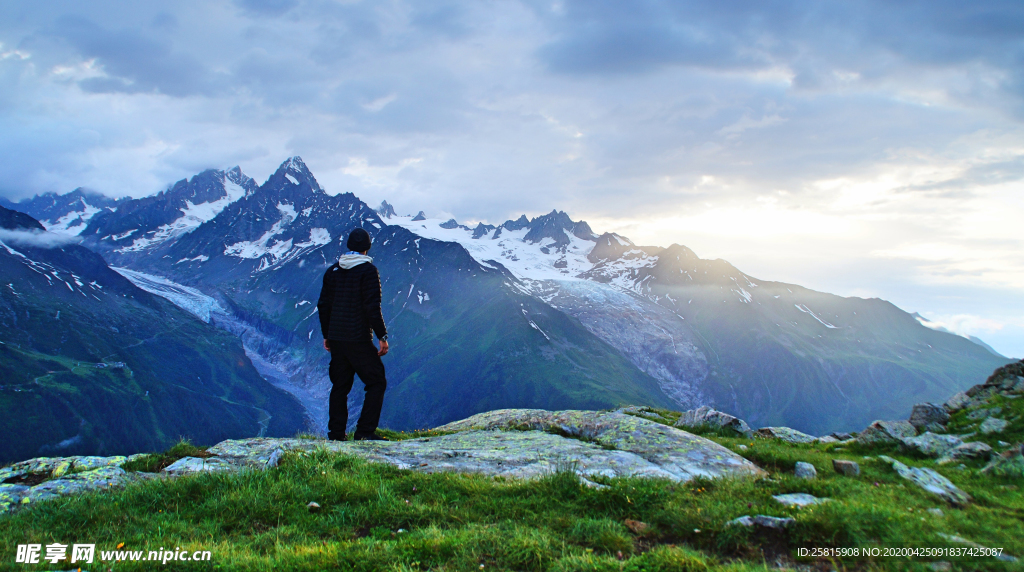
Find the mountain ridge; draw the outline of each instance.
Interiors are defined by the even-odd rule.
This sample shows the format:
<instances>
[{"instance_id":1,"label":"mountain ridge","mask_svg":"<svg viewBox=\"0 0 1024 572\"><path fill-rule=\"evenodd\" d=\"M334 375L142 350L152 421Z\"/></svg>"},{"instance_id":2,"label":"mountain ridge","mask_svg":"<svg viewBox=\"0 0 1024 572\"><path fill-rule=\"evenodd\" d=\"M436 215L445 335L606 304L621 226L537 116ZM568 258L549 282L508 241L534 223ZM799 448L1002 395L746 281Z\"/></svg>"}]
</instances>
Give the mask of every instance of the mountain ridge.
<instances>
[{"instance_id":1,"label":"mountain ridge","mask_svg":"<svg viewBox=\"0 0 1024 572\"><path fill-rule=\"evenodd\" d=\"M863 425L873 419L905 416L911 405L965 388L979 375L1004 362L967 340L931 330L888 302L841 297L750 276L723 260L704 260L686 246L642 247L615 233L595 234L588 224L559 211L471 228L456 221L398 215L386 201L374 210L350 193L327 195L300 157L287 159L263 184L232 201L212 217L170 239L131 251L86 236L86 241L115 263L205 291L231 313L222 326L238 335L283 377L314 396L325 397L326 356L319 347L313 313L321 272L345 251L342 242L350 229L361 226L375 238L372 255L382 272L385 314L395 343L392 396L407 414L384 419L398 428L437 424L489 408L538 406L544 392L587 400L587 395L570 388L582 380L606 407L628 402L688 409L707 404L764 425L785 425L821 434ZM458 386L445 385L449 377L473 388L484 378L496 388L497 401L475 390L460 395ZM517 375L511 365L533 372L520 392L507 385ZM454 403L438 402L432 395L447 394ZM479 345L480 337L498 341L499 346ZM494 324L510 327L509 333L494 329ZM562 400L557 408L580 406ZM117 212L104 215L104 220L118 219ZM460 327L454 315L472 325Z\"/></svg>"}]
</instances>

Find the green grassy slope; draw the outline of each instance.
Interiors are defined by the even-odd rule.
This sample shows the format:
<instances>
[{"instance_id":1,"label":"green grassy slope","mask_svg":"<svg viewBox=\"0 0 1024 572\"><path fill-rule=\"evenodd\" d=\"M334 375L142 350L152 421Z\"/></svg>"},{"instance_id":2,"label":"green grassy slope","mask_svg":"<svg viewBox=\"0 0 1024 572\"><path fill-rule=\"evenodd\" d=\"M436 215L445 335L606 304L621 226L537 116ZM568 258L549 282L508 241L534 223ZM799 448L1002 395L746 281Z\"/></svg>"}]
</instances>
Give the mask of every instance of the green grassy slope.
<instances>
[{"instance_id":1,"label":"green grassy slope","mask_svg":"<svg viewBox=\"0 0 1024 572\"><path fill-rule=\"evenodd\" d=\"M0 546L28 543L95 541L98 549L157 550L160 546L212 551L212 561L192 565L176 562L173 570L407 570L609 571L756 570L810 566L812 570L927 570L932 561L952 561L958 570L1017 570L1020 566L979 557L883 557L801 558L799 548L962 548L942 535L956 535L1014 555L1024 554L1024 502L1017 479L984 475L977 468L935 467L976 499L970 506L956 510L898 477L887 465L863 457L889 453L914 466L935 464L882 448L843 449L834 445L794 445L773 441L712 437L716 441L746 456L770 472L769 478L757 480L699 480L681 484L652 479L607 479L601 491L583 486L571 472L560 472L538 481L520 482L471 475L418 473L323 452L285 457L278 469L230 475L210 475L141 483L119 490L48 501L0 520ZM726 526L735 517L758 514L793 518L796 522L786 533ZM833 499L826 504L800 509L780 506L771 495L797 492ZM860 477L839 476L831 468L832 459L853 459L862 465ZM815 464L820 477L810 482L792 475L796 460ZM145 570L151 563L119 563L116 570ZM311 500L322 506L317 513L306 509ZM41 570L49 568L17 565L19 570ZM3 562L13 562L13 554L2 553Z\"/></svg>"}]
</instances>

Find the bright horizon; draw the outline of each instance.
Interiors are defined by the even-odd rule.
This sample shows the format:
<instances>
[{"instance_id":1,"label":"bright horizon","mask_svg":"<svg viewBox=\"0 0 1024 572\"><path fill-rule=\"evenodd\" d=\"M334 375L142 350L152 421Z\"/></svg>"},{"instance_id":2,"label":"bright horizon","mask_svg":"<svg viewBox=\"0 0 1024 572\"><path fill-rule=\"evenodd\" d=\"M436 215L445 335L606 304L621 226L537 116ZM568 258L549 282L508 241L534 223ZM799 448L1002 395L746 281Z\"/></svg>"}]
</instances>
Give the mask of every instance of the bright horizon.
<instances>
[{"instance_id":1,"label":"bright horizon","mask_svg":"<svg viewBox=\"0 0 1024 572\"><path fill-rule=\"evenodd\" d=\"M236 165L261 183L287 156L300 155L328 193L352 192L373 207L386 199L400 211L499 224L507 219L561 210L601 231L617 232L642 245L685 244L703 258L724 258L749 275L842 295L883 298L965 335L975 335L1009 357L1024 357L1024 266L1020 220L1024 219L1024 46L1024 8L1018 3L987 2L881 6L865 2L816 7L784 2L736 8L709 2L450 2L434 4L313 0L240 0L127 6L111 3L8 3L0 20L0 119L3 129L0 195L16 200L47 191L63 194L81 186L113 196L151 194L204 169Z\"/></svg>"}]
</instances>

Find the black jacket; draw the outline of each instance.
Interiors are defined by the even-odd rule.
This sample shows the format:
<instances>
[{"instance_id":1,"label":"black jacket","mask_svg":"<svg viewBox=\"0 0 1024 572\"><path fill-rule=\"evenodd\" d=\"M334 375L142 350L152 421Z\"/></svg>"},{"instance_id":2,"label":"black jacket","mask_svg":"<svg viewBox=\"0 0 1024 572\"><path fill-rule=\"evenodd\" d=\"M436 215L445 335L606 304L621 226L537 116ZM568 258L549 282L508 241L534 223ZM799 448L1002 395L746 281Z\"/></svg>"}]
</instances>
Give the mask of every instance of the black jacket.
<instances>
[{"instance_id":1,"label":"black jacket","mask_svg":"<svg viewBox=\"0 0 1024 572\"><path fill-rule=\"evenodd\" d=\"M372 341L371 331L381 338L387 334L381 310L381 285L378 271L372 263L366 262L347 270L342 268L336 263L325 272L322 289L317 306L324 339L355 342Z\"/></svg>"}]
</instances>

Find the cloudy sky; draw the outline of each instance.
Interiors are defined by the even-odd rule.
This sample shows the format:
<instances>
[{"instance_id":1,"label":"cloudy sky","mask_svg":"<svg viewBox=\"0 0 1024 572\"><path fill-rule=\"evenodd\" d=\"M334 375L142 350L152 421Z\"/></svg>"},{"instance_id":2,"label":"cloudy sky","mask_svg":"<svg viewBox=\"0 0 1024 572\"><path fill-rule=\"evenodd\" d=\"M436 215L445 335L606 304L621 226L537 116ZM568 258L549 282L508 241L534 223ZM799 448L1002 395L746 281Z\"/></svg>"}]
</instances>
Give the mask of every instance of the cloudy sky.
<instances>
[{"instance_id":1,"label":"cloudy sky","mask_svg":"<svg viewBox=\"0 0 1024 572\"><path fill-rule=\"evenodd\" d=\"M747 1L442 1L224 0L145 2L0 1L0 194L14 199L81 186L111 195L146 196L205 168L238 166L261 182L288 156L300 154L329 193L351 191L373 205L387 198L399 210L498 223L514 216L560 210L646 244L686 243L704 258L725 258L749 274L849 296L882 297L966 334L977 335L1007 355L1024 357L1024 2L870 1L825 2Z\"/></svg>"}]
</instances>

